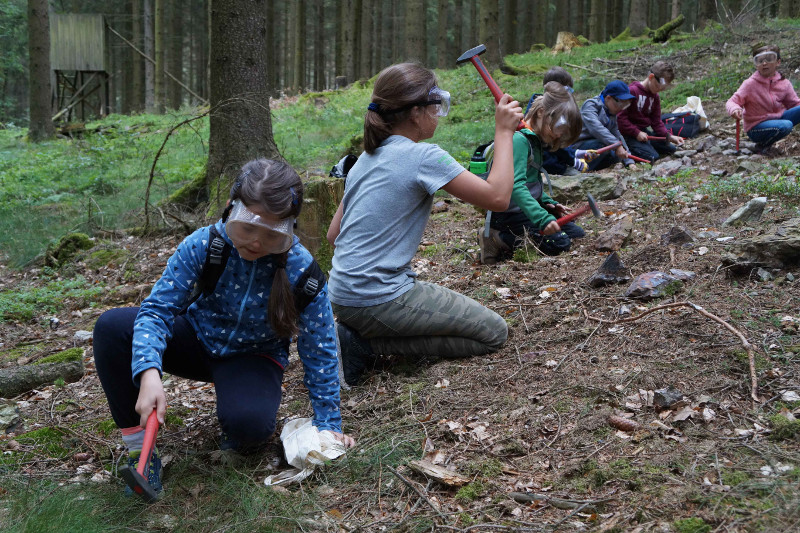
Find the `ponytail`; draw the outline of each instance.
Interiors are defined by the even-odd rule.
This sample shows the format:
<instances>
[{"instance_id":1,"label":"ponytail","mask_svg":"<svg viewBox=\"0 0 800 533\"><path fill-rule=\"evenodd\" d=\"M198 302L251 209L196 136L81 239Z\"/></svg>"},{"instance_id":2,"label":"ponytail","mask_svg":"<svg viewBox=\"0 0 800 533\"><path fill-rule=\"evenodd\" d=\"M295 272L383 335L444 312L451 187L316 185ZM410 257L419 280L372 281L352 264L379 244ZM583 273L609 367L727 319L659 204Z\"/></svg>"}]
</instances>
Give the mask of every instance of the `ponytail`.
<instances>
[{"instance_id":1,"label":"ponytail","mask_svg":"<svg viewBox=\"0 0 800 533\"><path fill-rule=\"evenodd\" d=\"M286 272L286 266L288 255L288 251L276 256L277 264L272 284L268 309L268 315L271 327L280 338L289 338L298 333L297 323L298 314L294 299L293 291Z\"/></svg>"},{"instance_id":2,"label":"ponytail","mask_svg":"<svg viewBox=\"0 0 800 533\"><path fill-rule=\"evenodd\" d=\"M564 85L555 81L551 81L545 84L545 93L535 99L525 117L526 121L533 126L536 122L537 116L541 114L541 125L548 125L553 132L560 127L563 132L559 137L556 145L551 148L555 150L574 143L580 135L583 124L580 111L573 96Z\"/></svg>"},{"instance_id":3,"label":"ponytail","mask_svg":"<svg viewBox=\"0 0 800 533\"><path fill-rule=\"evenodd\" d=\"M372 96L364 122L364 141L365 151L371 155L393 132L393 126L409 119L414 103L426 101L428 93L436 83L436 78L432 71L416 63L401 63L386 68L380 72L375 82Z\"/></svg>"}]
</instances>

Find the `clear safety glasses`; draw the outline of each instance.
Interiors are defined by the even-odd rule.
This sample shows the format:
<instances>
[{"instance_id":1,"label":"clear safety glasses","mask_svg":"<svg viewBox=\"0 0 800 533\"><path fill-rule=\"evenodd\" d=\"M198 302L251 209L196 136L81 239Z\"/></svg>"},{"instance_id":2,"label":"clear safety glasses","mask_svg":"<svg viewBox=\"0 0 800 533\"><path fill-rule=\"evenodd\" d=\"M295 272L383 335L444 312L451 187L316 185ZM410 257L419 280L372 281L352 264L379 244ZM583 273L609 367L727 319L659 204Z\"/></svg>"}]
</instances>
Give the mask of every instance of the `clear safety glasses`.
<instances>
[{"instance_id":1,"label":"clear safety glasses","mask_svg":"<svg viewBox=\"0 0 800 533\"><path fill-rule=\"evenodd\" d=\"M430 91L428 96L429 100L424 105L429 106L433 106L435 110L435 116L443 117L448 115L450 107L450 93L435 86Z\"/></svg>"},{"instance_id":2,"label":"clear safety glasses","mask_svg":"<svg viewBox=\"0 0 800 533\"><path fill-rule=\"evenodd\" d=\"M232 203L233 207L227 219L225 228L228 235L236 246L246 246L250 248L257 241L260 246L257 251L262 251L266 254L276 254L285 252L292 246L293 238L294 219L290 217L284 219L264 217L251 212L240 200L236 200Z\"/></svg>"},{"instance_id":3,"label":"clear safety glasses","mask_svg":"<svg viewBox=\"0 0 800 533\"><path fill-rule=\"evenodd\" d=\"M776 52L771 51L767 51L758 54L753 57L753 61L756 66L764 64L771 63L777 61L778 57Z\"/></svg>"}]
</instances>

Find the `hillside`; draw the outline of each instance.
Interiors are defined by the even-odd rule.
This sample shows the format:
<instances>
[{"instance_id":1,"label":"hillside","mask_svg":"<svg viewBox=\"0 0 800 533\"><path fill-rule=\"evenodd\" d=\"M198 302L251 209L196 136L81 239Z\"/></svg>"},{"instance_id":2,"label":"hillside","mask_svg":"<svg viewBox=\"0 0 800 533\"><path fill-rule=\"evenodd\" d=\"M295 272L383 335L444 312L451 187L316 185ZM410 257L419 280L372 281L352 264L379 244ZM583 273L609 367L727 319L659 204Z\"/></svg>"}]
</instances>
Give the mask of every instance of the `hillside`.
<instances>
[{"instance_id":1,"label":"hillside","mask_svg":"<svg viewBox=\"0 0 800 533\"><path fill-rule=\"evenodd\" d=\"M559 56L544 52L508 57L505 62L528 75L496 74L498 83L521 100L540 86L542 67L559 62L575 75L578 101L597 93L610 78L639 79L656 58L674 61L679 77L665 96L665 110L683 104L687 95L700 95L712 127L684 145L684 154L652 168L603 170L593 183L613 183L599 197L604 219L580 218L587 234L568 254L548 259L531 249L495 266L479 265L476 235L484 217L476 209L445 195L440 196L413 265L421 277L473 297L507 318L511 336L502 350L488 357L459 360L387 360L361 385L342 392L344 428L357 439L357 447L298 486L270 491L261 481L281 466L277 448L264 456L239 458L219 453L213 386L167 376L168 423L157 440L166 464L163 477L167 498L151 506L123 498L114 471L123 455L93 366L91 343L81 336L106 308L140 303L182 237L182 228L148 239L125 234L119 228L96 234L92 246L58 269L35 262L19 269L0 263L0 370L8 370L75 346L84 349L85 376L75 383L57 383L3 401L2 416L17 409L21 418L0 437L0 521L7 531L671 531L791 531L800 522L800 325L800 183L800 133L794 131L770 157L733 153L735 124L724 113L724 101L750 71L749 44L769 38L785 47L782 70L799 86L798 21L736 33L720 28L662 46L629 41L596 45ZM324 175L357 133L369 86L276 102L274 117L277 143L295 167ZM433 139L464 162L491 130L491 98L471 66L440 73L441 85L454 93L455 107ZM652 300L623 296L637 275L674 269L691 273ZM300 363L295 357L285 377L280 417L310 414ZM597 248L614 231L619 237L618 255L630 280L594 288L588 281L610 254ZM408 463L422 458L466 477L467 483L453 488L412 471ZM764 196L768 200L761 219L727 227L722 223L751 198ZM183 182L176 167L197 171L197 160L177 153L165 162L165 192ZM58 199L51 198L36 209L57 209ZM65 141L50 152L79 149Z\"/></svg>"}]
</instances>

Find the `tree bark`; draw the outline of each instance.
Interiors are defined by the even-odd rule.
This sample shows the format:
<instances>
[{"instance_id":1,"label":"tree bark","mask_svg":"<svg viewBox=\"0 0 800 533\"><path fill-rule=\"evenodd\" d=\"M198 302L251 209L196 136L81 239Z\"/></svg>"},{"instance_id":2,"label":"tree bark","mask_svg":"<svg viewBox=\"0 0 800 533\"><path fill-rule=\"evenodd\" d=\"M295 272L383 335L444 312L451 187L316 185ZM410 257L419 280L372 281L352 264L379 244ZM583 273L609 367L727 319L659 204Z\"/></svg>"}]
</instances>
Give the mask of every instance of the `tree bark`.
<instances>
[{"instance_id":1,"label":"tree bark","mask_svg":"<svg viewBox=\"0 0 800 533\"><path fill-rule=\"evenodd\" d=\"M342 58L343 62L342 69L342 74L346 76L347 82L349 83L355 80L356 68L355 46L356 40L356 30L353 18L353 12L355 5L355 0L342 0L343 12L342 38L343 54Z\"/></svg>"},{"instance_id":2,"label":"tree bark","mask_svg":"<svg viewBox=\"0 0 800 533\"><path fill-rule=\"evenodd\" d=\"M132 95L130 107L132 111L140 112L143 108L144 90L143 57L131 49L130 53L132 57ZM131 5L131 21L132 27L131 40L139 49L143 49L142 41L143 25L142 0L132 0Z\"/></svg>"},{"instance_id":3,"label":"tree bark","mask_svg":"<svg viewBox=\"0 0 800 533\"><path fill-rule=\"evenodd\" d=\"M55 137L55 130L52 118L52 92L50 62L50 40L48 0L28 0L28 21L29 81L29 138L33 143Z\"/></svg>"},{"instance_id":4,"label":"tree bark","mask_svg":"<svg viewBox=\"0 0 800 533\"><path fill-rule=\"evenodd\" d=\"M631 0L630 4L629 27L633 36L638 36L643 33L647 23L648 17L648 0Z\"/></svg>"},{"instance_id":5,"label":"tree bark","mask_svg":"<svg viewBox=\"0 0 800 533\"><path fill-rule=\"evenodd\" d=\"M438 0L437 15L438 15L436 52L437 54L437 68L446 68L448 65L448 30L450 25L449 10L449 0Z\"/></svg>"},{"instance_id":6,"label":"tree bark","mask_svg":"<svg viewBox=\"0 0 800 533\"><path fill-rule=\"evenodd\" d=\"M177 3L173 3L170 7L170 45L167 50L168 62L167 60L168 71L176 78L182 82L184 81L183 70L184 45L183 18L184 7ZM171 80L167 80L167 97L168 106L173 109L179 109L182 104L182 89L179 84Z\"/></svg>"},{"instance_id":7,"label":"tree bark","mask_svg":"<svg viewBox=\"0 0 800 533\"><path fill-rule=\"evenodd\" d=\"M604 27L603 26L605 21L604 12L606 8L602 0L591 0L589 18L589 39L594 42L603 42Z\"/></svg>"},{"instance_id":8,"label":"tree bark","mask_svg":"<svg viewBox=\"0 0 800 533\"><path fill-rule=\"evenodd\" d=\"M682 5L682 0L672 0L671 11L671 17L669 18L673 19L677 18L681 13Z\"/></svg>"},{"instance_id":9,"label":"tree bark","mask_svg":"<svg viewBox=\"0 0 800 533\"><path fill-rule=\"evenodd\" d=\"M144 52L146 56L153 58L155 45L154 41L153 26L153 7L152 0L143 0L143 18ZM155 66L149 61L145 61L144 67L145 75L145 112L152 113L156 112L155 101L155 89L154 85L155 79Z\"/></svg>"},{"instance_id":10,"label":"tree bark","mask_svg":"<svg viewBox=\"0 0 800 533\"><path fill-rule=\"evenodd\" d=\"M305 22L305 0L296 0L293 2L295 11L294 16L294 39L293 46L294 50L293 63L293 92L298 93L302 93L306 86L305 73L305 37L306 33Z\"/></svg>"},{"instance_id":11,"label":"tree bark","mask_svg":"<svg viewBox=\"0 0 800 533\"><path fill-rule=\"evenodd\" d=\"M314 55L313 59L314 69L314 89L320 91L326 89L325 70L325 23L324 0L314 0L314 4L313 8L315 12L314 21L315 28L313 42L314 40Z\"/></svg>"},{"instance_id":12,"label":"tree bark","mask_svg":"<svg viewBox=\"0 0 800 533\"><path fill-rule=\"evenodd\" d=\"M167 36L167 27L165 13L166 11L165 0L155 0L155 54L154 58L156 62L155 66L154 83L154 111L159 114L164 112L165 108L166 93L165 76L164 72L165 68L165 47Z\"/></svg>"},{"instance_id":13,"label":"tree bark","mask_svg":"<svg viewBox=\"0 0 800 533\"><path fill-rule=\"evenodd\" d=\"M79 381L84 373L83 361L72 361L61 363L48 363L39 365L33 364L10 368L0 369L0 397L10 398L45 385L50 385L60 378L69 383Z\"/></svg>"},{"instance_id":14,"label":"tree bark","mask_svg":"<svg viewBox=\"0 0 800 533\"><path fill-rule=\"evenodd\" d=\"M374 14L373 12L375 0L361 0L360 19L360 42L358 48L360 52L359 59L358 77L364 79L371 77L372 73L372 53L375 47L380 45L371 41L372 30L374 21Z\"/></svg>"},{"instance_id":15,"label":"tree bark","mask_svg":"<svg viewBox=\"0 0 800 533\"><path fill-rule=\"evenodd\" d=\"M499 38L499 12L497 0L480 0L479 31L479 42L485 45L487 49L484 60L488 65L495 67L499 66L501 61L501 54Z\"/></svg>"},{"instance_id":16,"label":"tree bark","mask_svg":"<svg viewBox=\"0 0 800 533\"><path fill-rule=\"evenodd\" d=\"M515 43L518 28L517 21L517 4L516 0L505 0L504 4L503 23L503 33L500 39L500 49L501 57L512 53L516 52Z\"/></svg>"},{"instance_id":17,"label":"tree bark","mask_svg":"<svg viewBox=\"0 0 800 533\"><path fill-rule=\"evenodd\" d=\"M425 42L424 38L425 26L424 22L425 18L423 12L424 4L423 0L406 0L406 7L405 42L405 59L410 60L416 60L424 63L426 58Z\"/></svg>"},{"instance_id":18,"label":"tree bark","mask_svg":"<svg viewBox=\"0 0 800 533\"><path fill-rule=\"evenodd\" d=\"M263 1L241 0L213 0L210 24L211 109L209 147L206 183L211 204L221 209L227 199L231 183L244 163L259 157L282 159L273 139L270 114L265 52L266 22Z\"/></svg>"}]
</instances>

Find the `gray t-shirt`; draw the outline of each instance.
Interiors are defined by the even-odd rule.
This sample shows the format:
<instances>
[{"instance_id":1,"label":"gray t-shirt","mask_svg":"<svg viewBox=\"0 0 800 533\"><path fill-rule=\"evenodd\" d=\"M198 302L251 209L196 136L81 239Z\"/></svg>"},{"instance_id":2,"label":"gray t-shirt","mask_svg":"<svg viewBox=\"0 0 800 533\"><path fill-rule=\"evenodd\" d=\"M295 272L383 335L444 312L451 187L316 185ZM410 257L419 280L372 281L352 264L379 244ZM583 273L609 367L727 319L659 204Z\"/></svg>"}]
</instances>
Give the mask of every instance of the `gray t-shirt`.
<instances>
[{"instance_id":1,"label":"gray t-shirt","mask_svg":"<svg viewBox=\"0 0 800 533\"><path fill-rule=\"evenodd\" d=\"M437 145L415 142L403 136L392 135L372 155L363 153L348 174L343 201L343 216L329 276L329 295L332 302L343 306L358 307L372 306L390 301L412 288L416 274L409 265L416 252L431 210L433 194L466 169Z\"/></svg>"}]
</instances>

